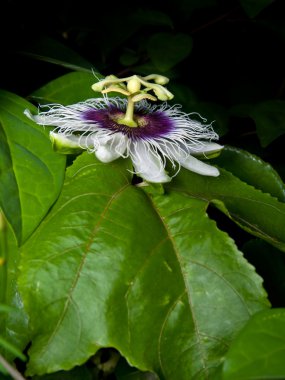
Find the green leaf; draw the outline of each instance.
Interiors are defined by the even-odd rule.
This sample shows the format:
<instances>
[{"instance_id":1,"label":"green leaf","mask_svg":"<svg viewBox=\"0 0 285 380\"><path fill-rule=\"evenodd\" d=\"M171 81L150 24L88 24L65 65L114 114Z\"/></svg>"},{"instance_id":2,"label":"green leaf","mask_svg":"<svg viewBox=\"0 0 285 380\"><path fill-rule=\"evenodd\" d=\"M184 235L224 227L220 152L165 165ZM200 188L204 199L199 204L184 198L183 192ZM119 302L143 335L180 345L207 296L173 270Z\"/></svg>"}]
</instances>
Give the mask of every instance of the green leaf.
<instances>
[{"instance_id":1,"label":"green leaf","mask_svg":"<svg viewBox=\"0 0 285 380\"><path fill-rule=\"evenodd\" d=\"M13 355L15 357L17 357L24 361L26 360L26 358L24 354L16 347L6 340L0 336L0 347L3 348Z\"/></svg>"},{"instance_id":2,"label":"green leaf","mask_svg":"<svg viewBox=\"0 0 285 380\"><path fill-rule=\"evenodd\" d=\"M138 62L140 58L138 54L134 51L130 49L124 49L124 50L120 56L119 60L120 62L123 66L131 66L137 63L139 63Z\"/></svg>"},{"instance_id":3,"label":"green leaf","mask_svg":"<svg viewBox=\"0 0 285 380\"><path fill-rule=\"evenodd\" d=\"M97 97L99 93L95 93L91 88L92 84L93 84L99 80L97 79L102 77L101 75L96 73L97 78L95 78L94 74L78 72L72 72L58 78L50 82L44 86L32 93L30 96L32 99L37 101L42 104L45 103L59 103L65 105L67 105L86 100L86 99L91 98Z\"/></svg>"},{"instance_id":4,"label":"green leaf","mask_svg":"<svg viewBox=\"0 0 285 380\"><path fill-rule=\"evenodd\" d=\"M83 363L101 347L115 347L131 365L141 370L157 373L161 379L176 379L185 380L210 377L222 363L223 357L235 336L252 314L268 306L261 279L243 257L229 237L217 229L216 224L206 216L207 201L194 198L184 193L171 192L153 196L132 185L130 173L126 170L127 160L117 160L111 164L101 164L91 154L83 153L69 169L61 196L45 220L22 249L21 275L19 281L25 307L29 314L33 332L28 375L64 370Z\"/></svg>"},{"instance_id":5,"label":"green leaf","mask_svg":"<svg viewBox=\"0 0 285 380\"><path fill-rule=\"evenodd\" d=\"M92 64L70 48L57 40L46 36L41 36L41 37L32 39L30 43L25 45L25 51L18 52L29 57L61 66L72 70L81 71L85 72L92 73L92 70L96 71Z\"/></svg>"},{"instance_id":6,"label":"green leaf","mask_svg":"<svg viewBox=\"0 0 285 380\"><path fill-rule=\"evenodd\" d=\"M210 177L202 176L183 169L181 171L167 187L174 190L184 192L196 198L207 200L211 202L241 227L248 232L263 239L269 243L285 252L285 238L284 234L285 216L285 204L277 201L275 198L258 190L242 181L224 169L220 169L221 173L219 177Z\"/></svg>"},{"instance_id":7,"label":"green leaf","mask_svg":"<svg viewBox=\"0 0 285 380\"><path fill-rule=\"evenodd\" d=\"M280 201L285 202L285 186L277 172L273 169L271 165L265 162L260 158L244 150L230 146L225 146L219 157L215 158L212 162L225 169L230 172L243 181L266 193L268 193L275 197Z\"/></svg>"},{"instance_id":8,"label":"green leaf","mask_svg":"<svg viewBox=\"0 0 285 380\"><path fill-rule=\"evenodd\" d=\"M259 14L262 10L268 6L273 3L274 0L239 0L242 7L249 17L253 18Z\"/></svg>"},{"instance_id":9,"label":"green leaf","mask_svg":"<svg viewBox=\"0 0 285 380\"><path fill-rule=\"evenodd\" d=\"M254 120L256 124L256 130L262 147L266 147L268 145L277 138L285 133L285 125L284 121L285 117L285 101L279 100L270 100L258 104L253 107L250 113L250 115Z\"/></svg>"},{"instance_id":10,"label":"green leaf","mask_svg":"<svg viewBox=\"0 0 285 380\"><path fill-rule=\"evenodd\" d=\"M284 363L285 351L285 309L277 309L265 310L256 314L251 318L233 343L225 359L223 370L224 380L236 380L265 379L269 380L285 378L285 367Z\"/></svg>"},{"instance_id":11,"label":"green leaf","mask_svg":"<svg viewBox=\"0 0 285 380\"><path fill-rule=\"evenodd\" d=\"M167 86L170 91L175 95L173 100L169 103L176 104L181 104L186 112L193 112L194 103L195 104L196 104L198 100L197 101L197 96L194 92L189 86L182 83L178 83L177 81L171 81Z\"/></svg>"},{"instance_id":12,"label":"green leaf","mask_svg":"<svg viewBox=\"0 0 285 380\"><path fill-rule=\"evenodd\" d=\"M0 210L0 219L2 216L2 221L0 231L0 257L4 258L3 264L0 268L0 345L4 348L6 360L14 360L15 356L20 358L25 359L24 355L20 353L25 348L29 341L28 317L23 308L23 303L19 293L17 281L18 275L18 267L20 256L15 237L10 227L4 218Z\"/></svg>"},{"instance_id":13,"label":"green leaf","mask_svg":"<svg viewBox=\"0 0 285 380\"><path fill-rule=\"evenodd\" d=\"M181 33L177 34L165 33L158 33L151 36L147 44L147 49L149 56L151 60L157 68L162 71L167 71L180 62L189 55L192 49L192 39L189 35Z\"/></svg>"},{"instance_id":14,"label":"green leaf","mask_svg":"<svg viewBox=\"0 0 285 380\"><path fill-rule=\"evenodd\" d=\"M47 212L57 197L61 188L63 180L65 167L65 158L53 152L51 144L48 137L48 131L37 125L26 117L23 113L26 107L36 113L36 108L23 99L11 93L2 90L0 93L0 205L13 229L19 243L21 243L33 232Z\"/></svg>"}]
</instances>

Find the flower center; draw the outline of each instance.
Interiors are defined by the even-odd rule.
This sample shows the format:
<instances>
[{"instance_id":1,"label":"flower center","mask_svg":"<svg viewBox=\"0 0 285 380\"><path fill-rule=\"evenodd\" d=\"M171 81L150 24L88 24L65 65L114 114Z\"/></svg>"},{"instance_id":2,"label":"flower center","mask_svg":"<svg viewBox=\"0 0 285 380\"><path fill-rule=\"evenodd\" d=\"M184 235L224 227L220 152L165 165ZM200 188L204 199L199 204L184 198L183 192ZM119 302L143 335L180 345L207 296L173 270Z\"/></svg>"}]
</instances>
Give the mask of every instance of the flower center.
<instances>
[{"instance_id":1,"label":"flower center","mask_svg":"<svg viewBox=\"0 0 285 380\"><path fill-rule=\"evenodd\" d=\"M111 105L108 109L91 109L83 112L82 119L91 123L95 123L100 128L102 128L116 132L121 132L129 138L133 140L155 138L165 136L174 129L174 124L170 117L165 112L159 111L148 113L142 110L134 112L134 119L138 127L135 128L128 126L120 122L125 114L122 110Z\"/></svg>"},{"instance_id":2,"label":"flower center","mask_svg":"<svg viewBox=\"0 0 285 380\"><path fill-rule=\"evenodd\" d=\"M135 103L146 99L156 101L157 99L165 101L173 98L173 94L163 86L168 83L169 79L161 75L151 74L145 77L141 77L136 75L120 79L113 75L109 75L104 79L92 85L92 89L101 93L104 94L111 92L118 92L127 97L126 113L116 121L118 124L122 124L128 127L137 127L139 126L135 118L134 112L135 108ZM153 91L156 96L149 94L149 91ZM154 84L150 82L154 80Z\"/></svg>"}]
</instances>

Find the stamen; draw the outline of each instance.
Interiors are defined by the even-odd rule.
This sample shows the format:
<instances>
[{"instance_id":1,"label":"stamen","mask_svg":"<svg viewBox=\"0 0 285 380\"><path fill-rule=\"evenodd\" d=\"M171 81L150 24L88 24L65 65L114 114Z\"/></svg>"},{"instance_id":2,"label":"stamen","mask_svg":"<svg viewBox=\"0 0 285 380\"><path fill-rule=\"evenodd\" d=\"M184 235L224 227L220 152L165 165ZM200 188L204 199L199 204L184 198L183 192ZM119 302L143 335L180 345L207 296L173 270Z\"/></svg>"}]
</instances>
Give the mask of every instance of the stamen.
<instances>
[{"instance_id":1,"label":"stamen","mask_svg":"<svg viewBox=\"0 0 285 380\"><path fill-rule=\"evenodd\" d=\"M164 85L168 83L169 79L160 75L152 74L145 77L141 77L136 75L120 79L113 75L108 76L104 79L92 85L92 90L101 92L103 94L110 92L118 92L123 95L127 96L127 104L125 116L117 122L123 124L131 128L139 126L134 119L134 103L139 102L145 99L156 101L157 99L165 101L173 98L173 94L163 87ZM153 91L156 96L148 94L149 91ZM155 83L150 83L150 80L154 80ZM142 84L146 88L141 89ZM126 84L122 83L126 81Z\"/></svg>"}]
</instances>

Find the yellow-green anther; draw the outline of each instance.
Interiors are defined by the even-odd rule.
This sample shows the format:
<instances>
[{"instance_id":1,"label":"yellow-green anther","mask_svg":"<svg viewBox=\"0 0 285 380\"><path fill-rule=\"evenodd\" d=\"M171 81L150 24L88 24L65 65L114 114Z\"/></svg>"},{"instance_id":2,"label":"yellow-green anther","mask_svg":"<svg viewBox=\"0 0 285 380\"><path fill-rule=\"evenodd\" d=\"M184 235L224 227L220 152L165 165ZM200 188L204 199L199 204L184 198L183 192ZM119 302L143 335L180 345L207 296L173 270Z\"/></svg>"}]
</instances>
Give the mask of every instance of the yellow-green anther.
<instances>
[{"instance_id":1,"label":"yellow-green anther","mask_svg":"<svg viewBox=\"0 0 285 380\"><path fill-rule=\"evenodd\" d=\"M138 94L133 96L132 99L133 102L137 102L142 100L144 99L148 99L154 101L158 100L157 99L155 96L148 94L144 93L142 94Z\"/></svg>"},{"instance_id":2,"label":"yellow-green anther","mask_svg":"<svg viewBox=\"0 0 285 380\"><path fill-rule=\"evenodd\" d=\"M148 88L145 89L148 91L149 91L149 89L153 90L158 98L158 99L163 101L170 100L174 97L174 95L160 84L156 84L150 83L146 81L141 79L141 83Z\"/></svg>"},{"instance_id":3,"label":"yellow-green anther","mask_svg":"<svg viewBox=\"0 0 285 380\"><path fill-rule=\"evenodd\" d=\"M140 91L141 87L141 83L139 79L135 74L127 83L127 87L128 91L132 94L137 92Z\"/></svg>"},{"instance_id":4,"label":"yellow-green anther","mask_svg":"<svg viewBox=\"0 0 285 380\"><path fill-rule=\"evenodd\" d=\"M117 81L115 80L121 80L119 78L114 75L111 74L111 75L106 76L104 80L108 80L106 81L110 80L115 81L113 80Z\"/></svg>"},{"instance_id":5,"label":"yellow-green anther","mask_svg":"<svg viewBox=\"0 0 285 380\"><path fill-rule=\"evenodd\" d=\"M104 85L103 81L99 81L99 82L94 83L91 87L93 91L97 92L101 92L103 90L104 86Z\"/></svg>"},{"instance_id":6,"label":"yellow-green anther","mask_svg":"<svg viewBox=\"0 0 285 380\"><path fill-rule=\"evenodd\" d=\"M174 95L169 91L160 85L155 85L152 89L159 100L160 100L164 101L173 99Z\"/></svg>"},{"instance_id":7,"label":"yellow-green anther","mask_svg":"<svg viewBox=\"0 0 285 380\"><path fill-rule=\"evenodd\" d=\"M103 94L111 92L118 92L124 95L129 96L130 94L131 93L126 90L118 86L109 86L109 87L101 91Z\"/></svg>"},{"instance_id":8,"label":"yellow-green anther","mask_svg":"<svg viewBox=\"0 0 285 380\"><path fill-rule=\"evenodd\" d=\"M164 85L168 83L169 81L170 80L166 77L161 75L156 74L153 74L149 75L143 78L143 79L147 81L152 80L157 84Z\"/></svg>"},{"instance_id":9,"label":"yellow-green anther","mask_svg":"<svg viewBox=\"0 0 285 380\"><path fill-rule=\"evenodd\" d=\"M113 75L108 75L110 76L106 76L105 79L103 79L92 85L91 88L95 91L101 92L104 88L105 87L106 87L113 84L123 82L124 80L125 79L120 79ZM122 86L126 87L125 85L121 84Z\"/></svg>"}]
</instances>

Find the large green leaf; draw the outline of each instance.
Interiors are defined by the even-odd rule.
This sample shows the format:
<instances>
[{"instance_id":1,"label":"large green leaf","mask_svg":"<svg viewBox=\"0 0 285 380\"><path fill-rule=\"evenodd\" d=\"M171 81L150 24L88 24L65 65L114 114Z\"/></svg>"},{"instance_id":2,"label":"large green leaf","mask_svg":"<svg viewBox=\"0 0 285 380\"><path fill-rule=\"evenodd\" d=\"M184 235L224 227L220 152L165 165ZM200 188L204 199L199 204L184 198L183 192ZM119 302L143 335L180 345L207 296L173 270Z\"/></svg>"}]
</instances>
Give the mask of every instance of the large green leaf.
<instances>
[{"instance_id":1,"label":"large green leaf","mask_svg":"<svg viewBox=\"0 0 285 380\"><path fill-rule=\"evenodd\" d=\"M37 125L26 117L22 112L28 107L33 113L37 111L32 105L23 99L11 93L2 90L0 93L0 205L13 229L17 237L18 242L22 242L30 235L40 222L58 195L62 185L64 175L65 163L65 157L59 155L52 151L52 147L48 135L48 131Z\"/></svg>"},{"instance_id":2,"label":"large green leaf","mask_svg":"<svg viewBox=\"0 0 285 380\"><path fill-rule=\"evenodd\" d=\"M18 269L18 265L20 257L15 236L0 210L0 258L2 258L2 265L0 265L0 350L8 360L14 360L15 356L19 357L23 359L23 355L21 352L29 342L28 322L28 318L23 308L23 303L20 296L17 283Z\"/></svg>"},{"instance_id":3,"label":"large green leaf","mask_svg":"<svg viewBox=\"0 0 285 380\"><path fill-rule=\"evenodd\" d=\"M285 355L285 309L278 309L265 310L253 316L240 333L227 354L223 369L224 380L249 380L253 379L260 380L264 379L269 380L285 378L285 365L284 361Z\"/></svg>"},{"instance_id":4,"label":"large green leaf","mask_svg":"<svg viewBox=\"0 0 285 380\"><path fill-rule=\"evenodd\" d=\"M244 150L229 146L225 146L220 155L211 162L213 162L229 171L237 177L248 184L253 186L258 189L262 190L263 192L268 193L275 197L280 201L285 202L285 185L278 174L271 165L265 162L260 158Z\"/></svg>"},{"instance_id":5,"label":"large green leaf","mask_svg":"<svg viewBox=\"0 0 285 380\"><path fill-rule=\"evenodd\" d=\"M285 217L285 203L279 202L271 196L258 190L242 181L224 169L220 169L220 176L215 178L203 176L182 169L181 171L167 187L170 189L186 193L194 197L212 202L235 222L244 229L250 233L263 239L281 250L285 251L285 237L284 233Z\"/></svg>"},{"instance_id":6,"label":"large green leaf","mask_svg":"<svg viewBox=\"0 0 285 380\"><path fill-rule=\"evenodd\" d=\"M94 84L99 78L103 77L96 73L96 79L94 74L89 73L77 72L71 72L54 80L37 90L31 94L31 98L42 104L45 103L58 103L66 105L78 102L83 101L89 98L97 97L99 93L95 93L91 88L92 84Z\"/></svg>"},{"instance_id":7,"label":"large green leaf","mask_svg":"<svg viewBox=\"0 0 285 380\"><path fill-rule=\"evenodd\" d=\"M111 164L101 164L91 155L85 153L77 158L74 164L69 168L61 196L49 215L23 247L20 282L21 294L30 317L33 334L28 374L42 374L63 369L67 370L84 362L101 347L114 347L134 366L142 370L155 372L163 379L210 379L222 362L223 357L235 336L252 314L268 306L260 278L239 252L231 239L224 233L218 230L214 222L208 219L206 211L209 202L178 192L152 196L131 184L131 177L126 168L127 160L118 160Z\"/></svg>"}]
</instances>

